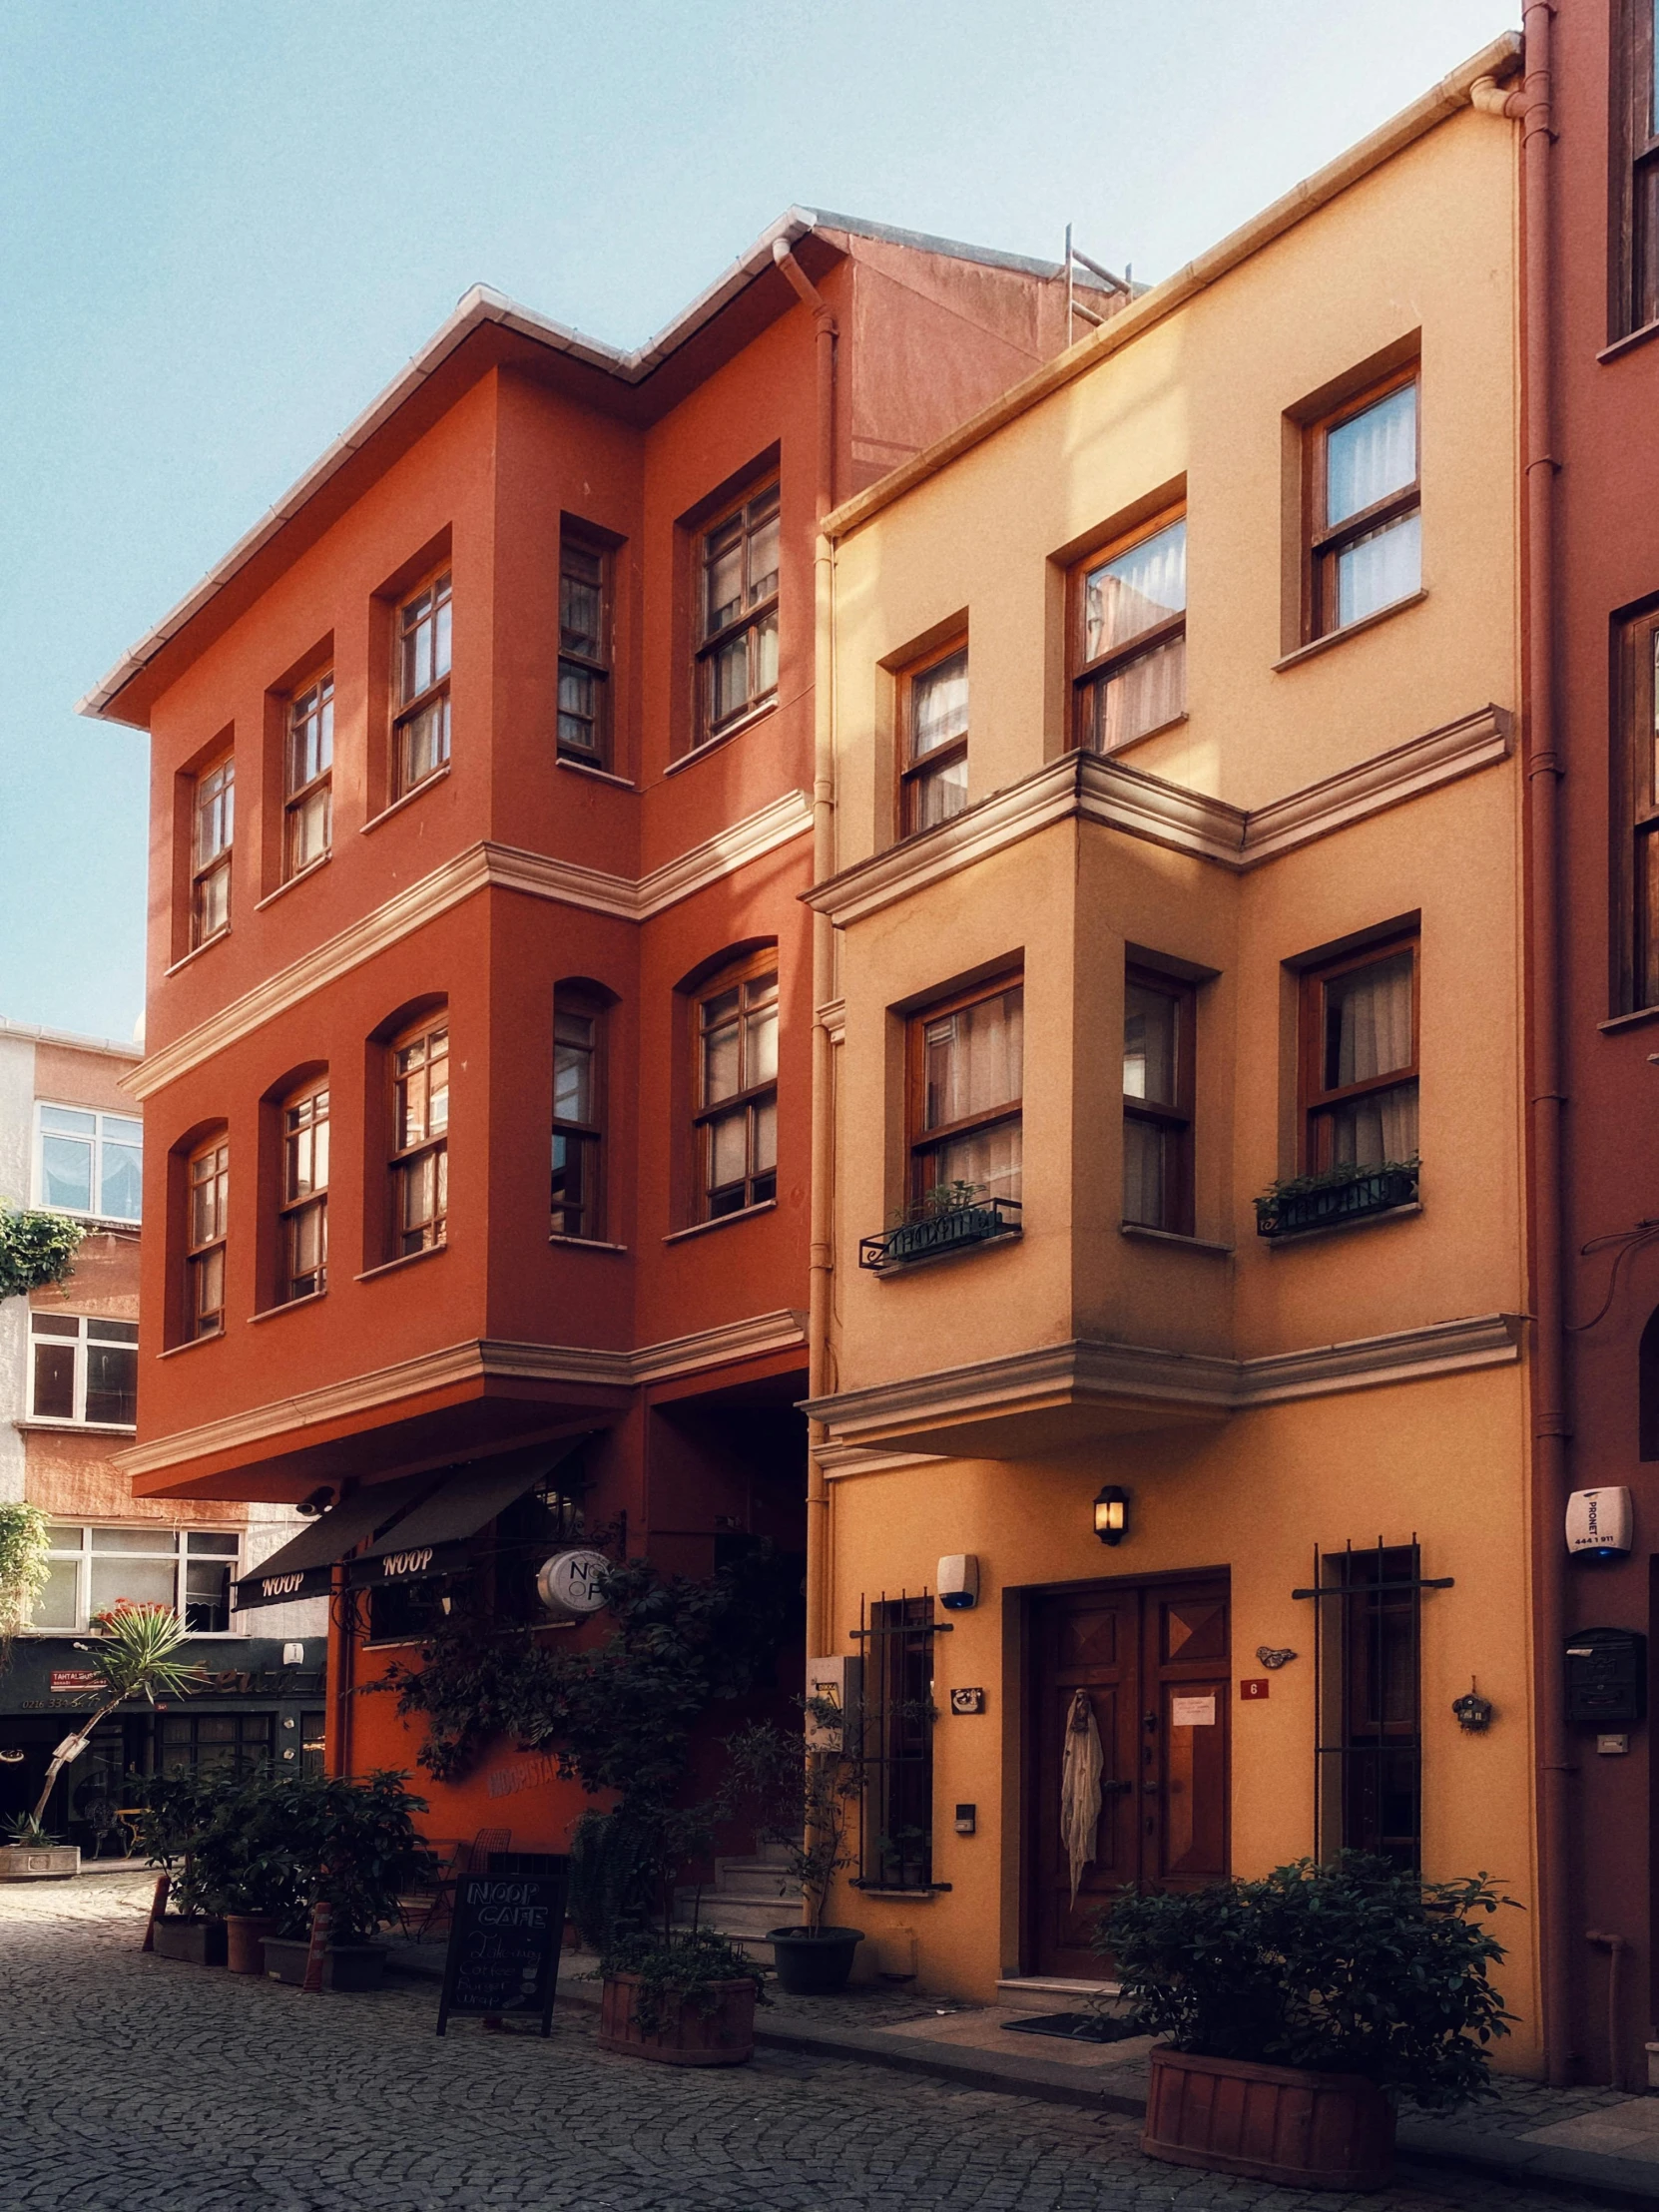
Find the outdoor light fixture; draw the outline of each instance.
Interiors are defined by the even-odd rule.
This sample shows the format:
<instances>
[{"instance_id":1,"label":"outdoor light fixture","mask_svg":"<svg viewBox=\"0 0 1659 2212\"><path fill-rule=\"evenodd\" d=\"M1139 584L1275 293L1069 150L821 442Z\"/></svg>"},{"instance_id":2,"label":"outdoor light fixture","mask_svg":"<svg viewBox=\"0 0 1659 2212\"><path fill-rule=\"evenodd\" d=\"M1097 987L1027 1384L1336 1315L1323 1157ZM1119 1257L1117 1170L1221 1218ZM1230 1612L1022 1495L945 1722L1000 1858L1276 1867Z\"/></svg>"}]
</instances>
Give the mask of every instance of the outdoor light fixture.
<instances>
[{"instance_id":1,"label":"outdoor light fixture","mask_svg":"<svg viewBox=\"0 0 1659 2212\"><path fill-rule=\"evenodd\" d=\"M1098 1493L1094 1502L1094 1529L1101 1542L1109 1546L1117 1546L1127 1532L1130 1494L1126 1488L1108 1483Z\"/></svg>"}]
</instances>

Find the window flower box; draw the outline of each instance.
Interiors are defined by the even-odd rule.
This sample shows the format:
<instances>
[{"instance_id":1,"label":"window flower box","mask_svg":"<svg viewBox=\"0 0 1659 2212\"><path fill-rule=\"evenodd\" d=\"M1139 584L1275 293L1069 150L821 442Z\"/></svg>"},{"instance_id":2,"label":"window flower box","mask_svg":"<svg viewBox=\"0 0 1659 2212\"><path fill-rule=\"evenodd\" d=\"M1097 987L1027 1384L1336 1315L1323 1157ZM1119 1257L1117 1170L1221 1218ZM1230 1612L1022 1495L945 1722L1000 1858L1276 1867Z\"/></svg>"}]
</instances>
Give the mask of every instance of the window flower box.
<instances>
[{"instance_id":1,"label":"window flower box","mask_svg":"<svg viewBox=\"0 0 1659 2212\"><path fill-rule=\"evenodd\" d=\"M1413 1159L1366 1166L1347 1166L1277 1184L1255 1201L1258 1235L1272 1239L1357 1221L1417 1202L1419 1163Z\"/></svg>"},{"instance_id":2,"label":"window flower box","mask_svg":"<svg viewBox=\"0 0 1659 2212\"><path fill-rule=\"evenodd\" d=\"M940 1207L921 1207L907 1220L881 1234L859 1240L859 1268L878 1273L894 1266L933 1258L994 1240L1021 1234L1020 1202L1000 1197L974 1198Z\"/></svg>"}]
</instances>

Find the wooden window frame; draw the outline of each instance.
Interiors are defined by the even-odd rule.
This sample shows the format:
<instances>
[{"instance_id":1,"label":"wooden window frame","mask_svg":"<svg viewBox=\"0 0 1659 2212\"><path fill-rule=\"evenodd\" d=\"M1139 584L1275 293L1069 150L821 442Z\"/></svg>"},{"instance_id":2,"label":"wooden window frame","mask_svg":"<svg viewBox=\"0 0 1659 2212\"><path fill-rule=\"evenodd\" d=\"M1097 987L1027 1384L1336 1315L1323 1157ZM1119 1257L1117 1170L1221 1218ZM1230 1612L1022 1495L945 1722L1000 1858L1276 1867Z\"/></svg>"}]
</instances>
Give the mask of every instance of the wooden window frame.
<instances>
[{"instance_id":1,"label":"wooden window frame","mask_svg":"<svg viewBox=\"0 0 1659 2212\"><path fill-rule=\"evenodd\" d=\"M397 1260L447 1245L447 1152L451 1118L448 1110L450 1023L447 1007L433 1012L398 1033L388 1047L390 1120L389 1177L390 1192L389 1257ZM442 1127L433 1129L428 1107L422 1121L423 1133L415 1142L400 1146L399 1134L404 1122L403 1084L417 1071L402 1067L404 1056L423 1046L425 1054L419 1068L427 1077L437 1058L432 1045L441 1038L443 1047L445 1111ZM426 1171L428 1161L432 1162L432 1210L410 1225L404 1197L411 1183Z\"/></svg>"},{"instance_id":2,"label":"wooden window frame","mask_svg":"<svg viewBox=\"0 0 1659 2212\"><path fill-rule=\"evenodd\" d=\"M1023 1132L1023 1051L1020 1096L983 1111L931 1129L925 1128L926 1029L932 1023L1018 988L1023 996L1024 973L1022 967L1010 969L926 1005L909 1015L906 1026L906 1058L905 1181L907 1202L920 1207L937 1184L927 1176L924 1161L948 1144L1004 1124L1018 1124Z\"/></svg>"},{"instance_id":3,"label":"wooden window frame","mask_svg":"<svg viewBox=\"0 0 1659 2212\"><path fill-rule=\"evenodd\" d=\"M942 772L959 762L966 766L971 729L971 692L968 725L959 736L919 756L915 753L916 686L958 655L967 664L969 641L964 631L901 671L901 734L898 767L897 817L901 838L917 833L924 828L937 828L964 810L969 802L964 788L961 806L941 817L938 824L923 825L920 819L923 789Z\"/></svg>"},{"instance_id":4,"label":"wooden window frame","mask_svg":"<svg viewBox=\"0 0 1659 2212\"><path fill-rule=\"evenodd\" d=\"M555 737L556 758L609 773L612 766L613 579L612 548L566 521L561 525L559 576L560 600ZM563 617L567 560L574 551L598 563L600 612L597 654L587 653L568 643ZM566 741L564 729L563 683L567 671L596 686L596 711L592 719L594 745L586 748Z\"/></svg>"},{"instance_id":5,"label":"wooden window frame","mask_svg":"<svg viewBox=\"0 0 1659 2212\"><path fill-rule=\"evenodd\" d=\"M560 1138L577 1146L576 1195L574 1201L560 1199L557 1179L550 1190L551 1235L582 1242L605 1241L605 1149L607 1050L607 1006L594 992L561 984L554 992L554 1112L551 1135L555 1146ZM561 1018L579 1018L590 1023L588 1088L590 1115L586 1121L561 1118L557 1112L558 1024ZM555 1158L551 1171L555 1180L561 1171Z\"/></svg>"},{"instance_id":6,"label":"wooden window frame","mask_svg":"<svg viewBox=\"0 0 1659 2212\"><path fill-rule=\"evenodd\" d=\"M778 946L771 943L719 969L698 986L691 999L692 1080L696 1221L700 1223L731 1218L776 1201L778 1180L776 1153L772 1168L758 1168L755 1157L756 1110L771 1103L776 1134L778 1074L755 1083L740 1082L740 1088L712 1104L704 1100L706 1011L713 1001L735 990L739 993L739 1079L746 1075L747 1038L745 1018L748 988L771 976L780 1060L782 1040L782 1008ZM745 1169L739 1205L716 1208L716 1199L740 1186L713 1183L713 1132L716 1124L742 1114L745 1119Z\"/></svg>"},{"instance_id":7,"label":"wooden window frame","mask_svg":"<svg viewBox=\"0 0 1659 2212\"><path fill-rule=\"evenodd\" d=\"M192 1148L185 1164L185 1251L183 1317L183 1342L193 1342L224 1335L228 1265L229 1135L222 1129ZM218 1186L211 1202L210 1234L200 1234L203 1224L198 1195L212 1183ZM208 1301L204 1287L212 1282L217 1268L219 1296L217 1306Z\"/></svg>"},{"instance_id":8,"label":"wooden window frame","mask_svg":"<svg viewBox=\"0 0 1659 2212\"><path fill-rule=\"evenodd\" d=\"M770 620L778 636L782 558L781 483L775 472L744 497L730 504L698 535L696 569L697 744L707 744L734 731L777 702L778 677L765 692L755 689L762 631ZM779 563L773 590L762 603L741 605L739 613L718 630L710 629L710 582L714 541L735 524L742 526L745 603L750 589L749 550L757 530L775 514L780 520ZM715 662L741 634L747 639L748 691L743 705L717 720L713 697ZM770 513L753 512L770 502Z\"/></svg>"},{"instance_id":9,"label":"wooden window frame","mask_svg":"<svg viewBox=\"0 0 1659 2212\"><path fill-rule=\"evenodd\" d=\"M233 860L235 824L235 751L228 750L219 754L192 777L191 821L190 948L197 950L228 933L232 925ZM223 838L211 849L204 849L203 821L217 814L223 823ZM211 927L206 926L208 911L221 877L223 881L224 919Z\"/></svg>"},{"instance_id":10,"label":"wooden window frame","mask_svg":"<svg viewBox=\"0 0 1659 2212\"><path fill-rule=\"evenodd\" d=\"M1659 1004L1659 604L1622 620L1616 637L1615 730L1611 749L1614 766L1614 820L1612 1011L1616 1014L1639 1012Z\"/></svg>"},{"instance_id":11,"label":"wooden window frame","mask_svg":"<svg viewBox=\"0 0 1659 2212\"><path fill-rule=\"evenodd\" d=\"M1197 986L1163 971L1129 961L1125 968L1125 984L1154 992L1175 1003L1176 1099L1170 1104L1123 1095L1124 1122L1136 1121L1155 1127L1176 1141L1165 1145L1162 1202L1163 1219L1156 1223L1139 1223L1125 1212L1124 1222L1184 1236L1194 1235L1194 1186Z\"/></svg>"},{"instance_id":12,"label":"wooden window frame","mask_svg":"<svg viewBox=\"0 0 1659 2212\"><path fill-rule=\"evenodd\" d=\"M330 1104L329 1079L324 1075L312 1079L283 1100L280 1110L280 1194L278 1210L279 1258L279 1303L286 1304L325 1293L327 1286L327 1225ZM308 1217L316 1217L318 1258L314 1267L300 1268L301 1242ZM303 1189L296 1188L295 1159L308 1134L312 1181ZM316 1160L319 1132L322 1157L321 1180L317 1181Z\"/></svg>"},{"instance_id":13,"label":"wooden window frame","mask_svg":"<svg viewBox=\"0 0 1659 2212\"><path fill-rule=\"evenodd\" d=\"M1303 605L1302 633L1305 644L1340 635L1359 623L1340 624L1338 574L1341 555L1359 539L1421 510L1421 358L1413 357L1304 424ZM1321 521L1328 509L1328 457L1330 436L1370 408L1409 385L1415 387L1414 430L1415 470L1409 484L1396 489L1334 526Z\"/></svg>"},{"instance_id":14,"label":"wooden window frame","mask_svg":"<svg viewBox=\"0 0 1659 2212\"><path fill-rule=\"evenodd\" d=\"M1334 1163L1324 1156L1329 1146L1320 1132L1333 1124L1335 1110L1360 1099L1420 1081L1420 933L1408 930L1308 967L1302 972L1299 1011L1299 1080L1298 1121L1299 1171L1306 1173L1322 1173ZM1325 1023L1325 989L1333 980L1368 966L1378 965L1407 951L1411 954L1411 1055L1409 1065L1329 1090L1324 1087Z\"/></svg>"},{"instance_id":15,"label":"wooden window frame","mask_svg":"<svg viewBox=\"0 0 1659 2212\"><path fill-rule=\"evenodd\" d=\"M428 785L447 769L451 755L450 693L453 655L453 566L447 562L398 598L393 619L393 711L391 735L392 800L393 804ZM409 620L412 609L429 596L432 602L430 618L434 626L433 661L435 671L437 631L442 608L449 609L449 659L424 688L406 698L403 693L406 642L420 625ZM418 776L411 776L408 750L414 732L433 711L441 714L441 747L431 766Z\"/></svg>"},{"instance_id":16,"label":"wooden window frame","mask_svg":"<svg viewBox=\"0 0 1659 2212\"><path fill-rule=\"evenodd\" d=\"M1067 580L1072 742L1076 749L1108 757L1099 735L1103 700L1110 682L1130 665L1178 638L1186 640L1188 607L1091 659L1087 655L1087 578L1107 564L1189 518L1185 500L1098 544L1071 565ZM1183 663L1183 706L1175 715L1111 749L1114 755L1177 725L1186 715L1185 667Z\"/></svg>"},{"instance_id":17,"label":"wooden window frame","mask_svg":"<svg viewBox=\"0 0 1659 2212\"><path fill-rule=\"evenodd\" d=\"M283 815L281 832L282 881L289 881L330 858L332 847L332 776L334 673L330 668L310 679L284 702L283 729ZM311 806L320 798L324 823L321 848L308 859L296 859L297 830ZM317 749L320 765L309 777L296 779L296 741L305 725L314 720L320 733ZM305 712L314 699L315 708Z\"/></svg>"},{"instance_id":18,"label":"wooden window frame","mask_svg":"<svg viewBox=\"0 0 1659 2212\"><path fill-rule=\"evenodd\" d=\"M1629 336L1659 320L1659 99L1655 79L1654 26L1651 0L1623 0L1613 12L1610 65L1612 126L1612 203L1610 229L1608 342Z\"/></svg>"}]
</instances>

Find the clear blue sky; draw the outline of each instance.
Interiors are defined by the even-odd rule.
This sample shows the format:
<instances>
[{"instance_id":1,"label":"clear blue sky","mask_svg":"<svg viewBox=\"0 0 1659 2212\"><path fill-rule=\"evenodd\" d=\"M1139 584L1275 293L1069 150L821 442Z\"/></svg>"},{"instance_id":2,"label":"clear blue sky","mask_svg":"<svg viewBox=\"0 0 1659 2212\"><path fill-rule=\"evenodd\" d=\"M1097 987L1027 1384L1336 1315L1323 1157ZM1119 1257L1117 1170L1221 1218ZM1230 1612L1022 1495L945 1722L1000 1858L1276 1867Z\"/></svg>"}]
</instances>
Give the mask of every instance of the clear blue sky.
<instances>
[{"instance_id":1,"label":"clear blue sky","mask_svg":"<svg viewBox=\"0 0 1659 2212\"><path fill-rule=\"evenodd\" d=\"M479 280L611 341L631 345L666 321L790 204L815 205L1034 255L1057 257L1068 218L1085 250L1154 280L1401 107L1519 16L1515 0L1276 0L1274 7L1205 1L818 0L6 0L0 21L0 471L6 569L0 607L0 1015L126 1038L142 1008L148 748L142 734L76 720L72 704L250 526Z\"/></svg>"}]
</instances>

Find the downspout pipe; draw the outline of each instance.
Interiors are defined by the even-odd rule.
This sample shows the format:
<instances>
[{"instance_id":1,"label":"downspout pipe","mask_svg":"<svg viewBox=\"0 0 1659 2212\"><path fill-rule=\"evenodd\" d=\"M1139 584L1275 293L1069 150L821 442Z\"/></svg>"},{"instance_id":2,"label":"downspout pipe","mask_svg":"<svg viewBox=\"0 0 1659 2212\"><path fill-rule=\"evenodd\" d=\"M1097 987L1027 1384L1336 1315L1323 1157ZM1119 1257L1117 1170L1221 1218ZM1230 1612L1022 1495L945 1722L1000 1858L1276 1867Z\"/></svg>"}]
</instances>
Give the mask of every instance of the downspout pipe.
<instances>
[{"instance_id":1,"label":"downspout pipe","mask_svg":"<svg viewBox=\"0 0 1659 2212\"><path fill-rule=\"evenodd\" d=\"M1571 1932L1569 1777L1574 1773L1557 1675L1567 1613L1566 1557L1561 1530L1569 1481L1563 1251L1560 927L1560 784L1565 769L1556 745L1554 490L1559 463L1553 450L1552 125L1552 0L1529 0L1523 11L1524 71L1519 89L1508 90L1487 77L1471 87L1471 102L1480 111L1520 120L1524 265L1523 303L1527 865L1529 1008L1527 1080L1531 1192L1534 1677L1544 2056L1550 2083L1570 2080L1575 1946Z\"/></svg>"},{"instance_id":2,"label":"downspout pipe","mask_svg":"<svg viewBox=\"0 0 1659 2212\"><path fill-rule=\"evenodd\" d=\"M833 551L823 525L833 504L837 326L832 311L794 256L786 239L774 242L774 262L814 317L817 377L817 466L816 505L813 841L815 882L825 880L834 869L833 649ZM833 1197L833 1044L824 1013L834 994L833 926L827 914L813 913L813 972L811 1204L808 1336L811 1395L816 1398L830 1393ZM826 1657L832 1649L830 1597L829 1493L820 1452L826 1440L823 1422L809 1423L807 1543L807 1658Z\"/></svg>"}]
</instances>

